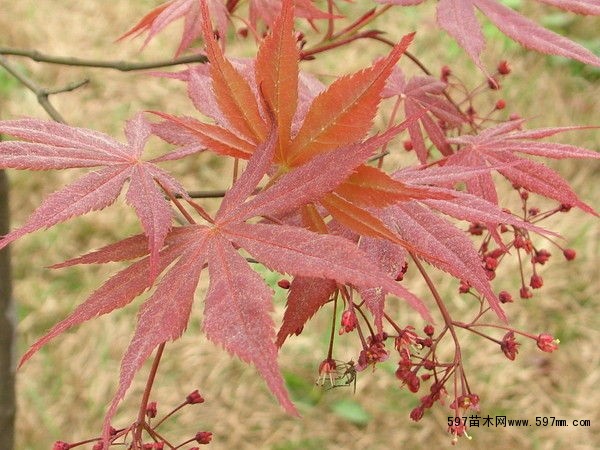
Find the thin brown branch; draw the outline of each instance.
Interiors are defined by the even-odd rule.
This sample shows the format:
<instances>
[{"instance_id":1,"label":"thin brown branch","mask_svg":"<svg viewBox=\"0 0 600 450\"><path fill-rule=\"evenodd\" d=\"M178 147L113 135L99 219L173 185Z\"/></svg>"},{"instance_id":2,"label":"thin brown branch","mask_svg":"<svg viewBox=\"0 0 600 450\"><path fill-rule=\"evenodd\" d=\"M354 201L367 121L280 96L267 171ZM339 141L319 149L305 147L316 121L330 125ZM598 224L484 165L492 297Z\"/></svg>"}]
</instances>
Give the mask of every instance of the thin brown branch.
<instances>
[{"instance_id":1,"label":"thin brown branch","mask_svg":"<svg viewBox=\"0 0 600 450\"><path fill-rule=\"evenodd\" d=\"M145 62L134 62L119 60L108 61L48 55L35 50L30 50L2 47L0 47L0 55L7 55L25 57L37 62L70 66L112 69L125 72L130 71L144 70L193 63L207 63L207 57L203 55L191 55L173 59Z\"/></svg>"},{"instance_id":2,"label":"thin brown branch","mask_svg":"<svg viewBox=\"0 0 600 450\"><path fill-rule=\"evenodd\" d=\"M66 123L65 119L62 116L54 107L50 102L48 98L50 94L60 92L56 90L49 91L39 86L39 85L24 74L8 61L4 56L0 55L0 66L2 67L10 74L36 95L38 102L51 118L57 122Z\"/></svg>"}]
</instances>

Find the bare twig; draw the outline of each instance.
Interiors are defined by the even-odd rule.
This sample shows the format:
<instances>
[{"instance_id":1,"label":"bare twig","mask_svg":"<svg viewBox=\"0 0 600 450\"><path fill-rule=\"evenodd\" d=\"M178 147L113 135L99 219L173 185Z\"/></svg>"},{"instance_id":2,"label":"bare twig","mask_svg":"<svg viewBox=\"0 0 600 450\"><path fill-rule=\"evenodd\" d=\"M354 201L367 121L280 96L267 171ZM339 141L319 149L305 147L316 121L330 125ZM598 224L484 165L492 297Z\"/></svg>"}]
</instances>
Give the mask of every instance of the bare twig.
<instances>
[{"instance_id":1,"label":"bare twig","mask_svg":"<svg viewBox=\"0 0 600 450\"><path fill-rule=\"evenodd\" d=\"M0 65L10 74L36 95L38 102L51 118L57 122L66 123L65 119L62 116L53 106L50 102L48 97L52 93L63 92L59 90L55 90L49 91L44 89L12 65L4 56L0 55ZM68 86L66 90L72 90L72 86Z\"/></svg>"},{"instance_id":2,"label":"bare twig","mask_svg":"<svg viewBox=\"0 0 600 450\"><path fill-rule=\"evenodd\" d=\"M147 62L134 62L119 60L107 61L48 55L35 50L29 50L12 48L0 47L0 55L8 55L25 57L37 62L70 66L100 68L112 69L125 72L130 71L144 70L193 63L205 63L208 61L206 56L202 55L191 55L178 58Z\"/></svg>"}]
</instances>

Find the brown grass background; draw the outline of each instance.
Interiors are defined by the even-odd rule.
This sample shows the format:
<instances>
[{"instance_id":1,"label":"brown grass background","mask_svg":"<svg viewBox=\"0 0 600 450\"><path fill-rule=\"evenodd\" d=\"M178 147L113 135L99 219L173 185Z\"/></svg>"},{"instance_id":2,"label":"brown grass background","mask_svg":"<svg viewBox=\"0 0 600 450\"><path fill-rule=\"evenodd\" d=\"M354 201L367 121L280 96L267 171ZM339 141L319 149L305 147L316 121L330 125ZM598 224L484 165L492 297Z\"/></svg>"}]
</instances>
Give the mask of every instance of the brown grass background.
<instances>
[{"instance_id":1,"label":"brown grass background","mask_svg":"<svg viewBox=\"0 0 600 450\"><path fill-rule=\"evenodd\" d=\"M163 413L180 402L188 392L198 387L208 402L183 412L163 430L167 436L184 438L204 429L214 432L214 449L394 449L443 448L451 445L445 427L448 411L439 405L419 423L410 422L407 415L418 399L400 388L393 375L393 361L376 371L360 373L355 396L350 389L321 390L313 386L317 367L326 354L328 314L321 315L281 352L280 363L303 418L288 417L282 412L253 369L233 359L204 339L200 331L201 304L198 300L187 332L179 341L168 345L153 395ZM549 226L561 232L578 253L576 261L565 263L556 248L550 265L541 272L546 284L533 299L506 306L514 325L534 332L549 331L561 338L561 351L551 355L541 353L530 343L523 343L517 361L510 363L495 348L477 339L464 346L471 386L482 397L482 413L533 420L537 415L565 419L591 419L592 427L472 428L473 441L463 440L458 445L470 449L592 449L600 447L599 368L600 317L598 272L600 249L599 221L578 211L556 217ZM17 450L47 449L58 439L75 441L96 435L117 381L120 357L132 334L138 300L131 307L85 325L53 341L18 372ZM19 354L119 267L84 267L52 272L44 267L139 231L134 215L120 203L101 213L95 213L23 239L14 245L15 294L19 319ZM171 56L179 36L180 24L172 26L139 54L139 41L116 44L112 41L158 1L117 0L57 1L9 0L2 3L0 14L0 45L37 49L50 54L106 59L150 60ZM91 83L86 88L51 99L72 125L90 127L121 137L122 122L139 110L157 108L172 113L192 112L182 85L133 73L53 66L12 58L21 68L44 86L57 87L89 76ZM501 42L490 44L485 59L492 68L500 58L509 59L514 70L501 94L511 110L532 118L530 127L599 123L600 82L572 74L569 65L555 65L546 58ZM420 32L413 50L436 72L442 64L450 64L471 87L482 81L482 76L434 27L431 6L402 10L377 24L395 38L416 28ZM39 173L11 171L13 226L21 224L44 196L76 177L74 171ZM223 187L227 165L204 155L168 166L191 190ZM369 63L371 58L387 50L378 44L362 42L303 67L325 76L347 72ZM0 113L4 119L22 116L46 117L32 94L0 72ZM598 163L571 161L555 165L587 202L599 208ZM132 421L148 367L142 370L115 420L118 425ZM584 131L563 136L562 141L599 149L600 137L598 131ZM468 310L463 299L455 295L456 284L445 276L437 280L456 313ZM577 35L596 38L597 20L580 18L572 28ZM518 276L507 267L496 289L516 286ZM229 48L230 54L251 55L254 46L240 41ZM282 316L284 295L277 291L276 320ZM339 347L340 359L355 357L349 348ZM410 289L424 293L422 283L411 279ZM355 409L364 416L360 421L346 418ZM154 140L152 151L165 151L164 145ZM528 6L534 16L547 11ZM413 70L406 60L401 67ZM278 276L264 273L273 282Z\"/></svg>"}]
</instances>

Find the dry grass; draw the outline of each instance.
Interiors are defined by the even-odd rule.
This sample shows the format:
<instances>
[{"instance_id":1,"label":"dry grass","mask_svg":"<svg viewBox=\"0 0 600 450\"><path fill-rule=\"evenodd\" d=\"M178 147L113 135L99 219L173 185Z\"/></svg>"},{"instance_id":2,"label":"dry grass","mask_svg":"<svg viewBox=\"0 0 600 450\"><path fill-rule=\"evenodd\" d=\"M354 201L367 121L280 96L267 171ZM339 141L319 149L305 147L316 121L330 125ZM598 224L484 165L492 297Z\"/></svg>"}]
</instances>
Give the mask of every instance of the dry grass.
<instances>
[{"instance_id":1,"label":"dry grass","mask_svg":"<svg viewBox=\"0 0 600 450\"><path fill-rule=\"evenodd\" d=\"M326 352L327 317L323 315L307 326L303 336L291 339L279 361L302 415L301 420L284 415L252 368L246 367L206 341L200 332L201 301L197 304L188 331L180 341L169 345L154 393L164 411L180 402L191 389L200 388L208 402L178 416L171 426L173 433L194 433L202 428L214 431L214 449L338 449L443 448L450 444L445 432L446 412L439 406L418 425L408 420L408 412L417 399L397 387L392 364L374 373L360 373L356 395L346 388L324 392L314 387L315 368ZM463 448L593 449L600 447L599 378L600 307L598 302L600 239L599 222L576 211L556 218L553 224L578 251L578 258L569 264L556 261L542 272L547 286L534 299L507 306L515 325L531 330L552 330L562 339L561 351L552 355L542 354L529 344L522 347L517 361L509 363L496 349L478 341L466 347L472 386L482 397L483 414L532 419L539 415L568 419L592 419L592 428L473 428L473 440L459 443ZM115 388L121 354L131 335L138 300L133 307L89 323L49 344L18 373L18 450L48 449L55 439L76 440L97 434L105 408ZM23 239L14 246L15 297L18 303L20 353L117 268L74 268L56 273L42 268L139 230L133 215L119 204L104 212L91 215ZM3 44L42 50L49 53L104 58L138 58L137 43L112 44L112 40L156 1L81 1L39 2L24 0L4 3L0 23ZM140 109L158 108L177 113L190 110L181 85L134 74L56 67L19 61L32 77L49 86L57 86L89 76L92 84L79 92L57 96L54 103L73 125L93 127L119 136L122 121ZM544 58L494 44L490 50L490 64L504 56L511 60L514 70L503 92L510 109L534 118L532 126L599 123L600 84L569 75L568 67L550 67ZM74 177L73 173L30 174L11 172L13 224L21 224L42 197ZM436 69L442 61L461 68L465 58L454 55L449 39L439 41L430 22L424 23L414 50ZM203 155L194 162L172 166L191 189L222 186L221 166ZM597 164L570 162L559 166L586 202L600 206ZM44 116L31 94L16 86L0 97L2 118L24 115ZM369 62L375 44L360 44L319 67L325 72L342 73ZM169 56L179 29L173 27L150 46L142 56L149 59ZM394 37L411 30L420 18L433 17L422 8L379 27L395 30ZM142 370L115 422L124 423L133 418L146 371ZM562 139L599 149L599 132L585 131ZM367 416L358 424L343 415L359 407ZM451 298L456 286L445 277L439 283ZM282 314L283 294L278 292L277 318ZM463 77L478 76L466 62ZM452 305L458 310L466 308L460 297ZM515 274L507 273L505 278L514 282ZM594 30L585 20L581 26Z\"/></svg>"}]
</instances>

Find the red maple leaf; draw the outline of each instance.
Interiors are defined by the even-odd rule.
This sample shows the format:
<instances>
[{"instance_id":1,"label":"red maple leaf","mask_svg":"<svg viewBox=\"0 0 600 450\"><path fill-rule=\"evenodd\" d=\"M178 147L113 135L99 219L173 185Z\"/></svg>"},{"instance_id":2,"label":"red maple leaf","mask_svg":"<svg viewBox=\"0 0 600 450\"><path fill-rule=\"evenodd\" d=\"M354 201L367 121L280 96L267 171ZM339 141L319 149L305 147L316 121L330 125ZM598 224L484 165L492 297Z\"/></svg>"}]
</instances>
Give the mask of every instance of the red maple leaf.
<instances>
[{"instance_id":1,"label":"red maple leaf","mask_svg":"<svg viewBox=\"0 0 600 450\"><path fill-rule=\"evenodd\" d=\"M171 0L160 5L148 13L134 26L128 31L117 39L121 40L131 36L137 36L145 32L148 33L143 45L144 48L153 37L154 37L172 22L184 16L184 27L181 40L177 50L175 56L179 55L191 45L195 39L201 35L201 25L202 17L200 13L201 0ZM227 30L228 18L228 12L224 3L222 0L202 0L207 2L211 12L212 16L216 18L216 28L220 35L224 36Z\"/></svg>"},{"instance_id":2,"label":"red maple leaf","mask_svg":"<svg viewBox=\"0 0 600 450\"><path fill-rule=\"evenodd\" d=\"M518 130L524 121L518 120L508 122L485 130L478 135L467 135L449 139L450 142L461 146L458 152L447 158L445 164L483 168L491 166L501 167L496 170L513 183L530 191L558 201L563 204L576 206L589 213L596 214L592 207L581 201L569 185L558 173L541 163L518 156L514 153L519 153L556 159L575 158L587 158L600 159L600 153L572 145L548 142L536 142L537 140L560 133L581 128L582 127L561 127L524 131ZM491 169L487 173L479 174L466 181L468 192L498 205L496 189L491 177Z\"/></svg>"},{"instance_id":3,"label":"red maple leaf","mask_svg":"<svg viewBox=\"0 0 600 450\"><path fill-rule=\"evenodd\" d=\"M293 30L293 12L290 4L286 3L270 34L262 42L256 59L254 77L239 71L240 64L226 59L206 24L203 28L210 63L209 77L204 76L202 81L210 83L214 96L200 109L215 120L216 124L209 124L185 117L181 118L157 112L171 123L157 126L158 133L173 142L172 136L178 128L189 136L196 136L201 143L217 153L247 159L255 146L264 141L267 128L271 122L275 124L278 131L274 162L278 165L271 179L276 180L290 169L348 145L379 146L386 142L383 137L361 142L372 126L386 81L395 65L411 41L412 35L406 36L388 55L362 71L339 78L309 101L301 100L301 93L310 89L300 89L299 74L299 57ZM319 201L336 220L364 235L392 240L416 252L418 251L365 209L365 205L381 207L411 198L435 195L418 188L409 188L376 168L361 166L355 168L334 192L325 192ZM190 88L195 85L205 94L210 90L198 85L199 77L193 72L188 72L188 81ZM323 228L320 218L313 214L314 222L305 225L312 229ZM389 139L403 128L394 128L384 136ZM190 96L196 105L198 97L191 91ZM178 155L189 150L183 149L174 153ZM308 190L303 189L305 197L309 199ZM246 62L245 67L253 67Z\"/></svg>"},{"instance_id":4,"label":"red maple leaf","mask_svg":"<svg viewBox=\"0 0 600 450\"><path fill-rule=\"evenodd\" d=\"M405 298L425 319L430 320L426 307L415 297L382 272L352 241L329 234L317 234L306 229L285 225L250 224L245 221L254 216L279 211L305 203L305 196L283 197L276 192L279 185L310 183L316 171L312 161L286 174L275 184L250 200L245 201L271 166L275 145L275 132L271 137L256 150L244 173L226 195L212 226L193 225L171 229L160 252L159 271L167 270L153 293L141 307L135 334L122 360L119 387L105 418L104 437L108 438L109 423L138 369L154 349L162 343L179 337L186 327L195 290L201 272L207 264L210 277L209 288L205 302L204 327L207 337L243 359L255 365L282 405L291 413L295 410L286 393L276 360L277 353L272 322L269 315L272 292L236 250L242 248L267 267L280 272L306 277L331 279L336 283L366 288L377 287ZM51 339L73 326L126 305L151 286L149 257L144 257L113 277L95 292L67 318L58 324L30 348L22 358L21 365ZM84 263L104 263L143 256L148 253L146 239L140 234L55 267L62 267ZM355 161L333 175L341 182L352 167L360 165L368 152L357 146L353 152L346 152L346 159ZM320 195L315 187L310 195Z\"/></svg>"},{"instance_id":5,"label":"red maple leaf","mask_svg":"<svg viewBox=\"0 0 600 450\"><path fill-rule=\"evenodd\" d=\"M480 56L485 46L485 39L475 13L475 9L479 9L501 31L510 38L527 48L543 53L562 56L580 61L590 65L600 66L600 58L584 47L570 40L543 27L496 0L440 0L437 7L437 19L439 26L449 33L468 54L479 67L483 69ZM537 0L539 1L577 14L590 15L600 15L600 4L595 0ZM375 0L380 3L408 6L420 4L424 0Z\"/></svg>"},{"instance_id":6,"label":"red maple leaf","mask_svg":"<svg viewBox=\"0 0 600 450\"><path fill-rule=\"evenodd\" d=\"M148 238L148 246L152 256L152 265L156 265L158 253L171 226L172 215L169 203L165 199L163 188L174 194L187 195L186 191L177 181L151 161L141 160L144 146L150 134L150 124L139 114L125 125L125 133L129 143L125 145L102 133L51 122L34 119L13 120L0 122L0 132L26 140L0 142L0 168L39 170L100 167L62 189L50 195L28 219L23 226L9 233L0 240L0 249L26 234L44 228L48 228L67 219L107 207L115 201L125 183L129 181L126 200L134 209ZM156 186L156 182L160 183L162 190Z\"/></svg>"},{"instance_id":7,"label":"red maple leaf","mask_svg":"<svg viewBox=\"0 0 600 450\"><path fill-rule=\"evenodd\" d=\"M443 155L448 155L452 153L444 132L434 118L441 120L447 125L449 129L456 127L465 121L461 112L442 95L447 84L431 76L425 76L412 77L408 82L400 68L396 67L388 79L386 87L382 93L383 98L398 96L398 99L403 101L406 117L420 116L420 122L430 140ZM408 128L412 144L417 156L422 163L426 163L428 156L428 152L421 128L418 123L413 123Z\"/></svg>"}]
</instances>

